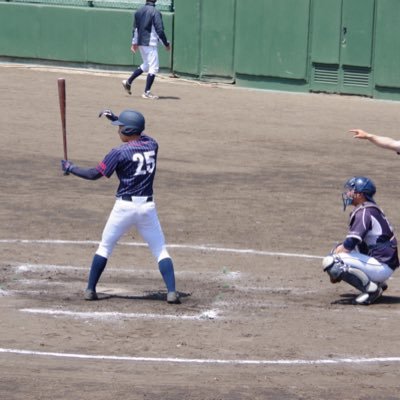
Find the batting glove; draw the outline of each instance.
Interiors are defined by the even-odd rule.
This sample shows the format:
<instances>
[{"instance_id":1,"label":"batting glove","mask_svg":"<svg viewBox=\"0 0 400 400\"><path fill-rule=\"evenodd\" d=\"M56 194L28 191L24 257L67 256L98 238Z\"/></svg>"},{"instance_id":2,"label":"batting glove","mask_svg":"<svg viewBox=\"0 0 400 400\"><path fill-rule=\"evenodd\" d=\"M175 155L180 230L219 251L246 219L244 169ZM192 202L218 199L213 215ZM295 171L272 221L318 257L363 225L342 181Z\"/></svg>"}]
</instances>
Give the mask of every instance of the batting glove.
<instances>
[{"instance_id":1,"label":"batting glove","mask_svg":"<svg viewBox=\"0 0 400 400\"><path fill-rule=\"evenodd\" d=\"M99 114L99 118L100 117L103 115L107 118L112 121L114 121L118 120L118 118L111 110L107 109L104 109L106 110L102 110Z\"/></svg>"},{"instance_id":2,"label":"batting glove","mask_svg":"<svg viewBox=\"0 0 400 400\"><path fill-rule=\"evenodd\" d=\"M75 166L74 164L67 160L61 160L61 167L65 175L68 175L71 171L74 166Z\"/></svg>"}]
</instances>

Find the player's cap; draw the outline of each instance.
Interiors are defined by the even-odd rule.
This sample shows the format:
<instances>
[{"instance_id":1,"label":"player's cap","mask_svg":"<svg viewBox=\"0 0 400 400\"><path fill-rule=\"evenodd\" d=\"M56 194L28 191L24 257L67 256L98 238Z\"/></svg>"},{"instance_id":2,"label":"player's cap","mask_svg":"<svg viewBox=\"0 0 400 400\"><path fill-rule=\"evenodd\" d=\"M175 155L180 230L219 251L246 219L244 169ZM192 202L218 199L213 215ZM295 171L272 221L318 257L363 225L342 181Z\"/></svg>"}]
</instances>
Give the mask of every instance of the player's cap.
<instances>
[{"instance_id":1,"label":"player's cap","mask_svg":"<svg viewBox=\"0 0 400 400\"><path fill-rule=\"evenodd\" d=\"M121 131L124 135L129 136L134 134L139 135L141 134L145 127L145 121L144 117L141 113L130 109L122 111L117 120L110 122L114 125L121 126L125 127Z\"/></svg>"}]
</instances>

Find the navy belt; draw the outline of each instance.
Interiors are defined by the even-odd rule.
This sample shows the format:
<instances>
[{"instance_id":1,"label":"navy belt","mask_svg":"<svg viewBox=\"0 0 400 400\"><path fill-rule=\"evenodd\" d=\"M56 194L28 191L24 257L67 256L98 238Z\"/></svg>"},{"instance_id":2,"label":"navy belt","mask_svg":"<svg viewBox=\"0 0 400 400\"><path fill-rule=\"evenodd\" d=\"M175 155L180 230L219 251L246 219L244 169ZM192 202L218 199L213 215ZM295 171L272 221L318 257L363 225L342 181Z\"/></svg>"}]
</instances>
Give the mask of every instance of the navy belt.
<instances>
[{"instance_id":1,"label":"navy belt","mask_svg":"<svg viewBox=\"0 0 400 400\"><path fill-rule=\"evenodd\" d=\"M131 199L135 197L136 196L132 196L124 195L120 197L122 200L127 201L134 201ZM153 200L153 196L148 196L145 202L152 202Z\"/></svg>"}]
</instances>

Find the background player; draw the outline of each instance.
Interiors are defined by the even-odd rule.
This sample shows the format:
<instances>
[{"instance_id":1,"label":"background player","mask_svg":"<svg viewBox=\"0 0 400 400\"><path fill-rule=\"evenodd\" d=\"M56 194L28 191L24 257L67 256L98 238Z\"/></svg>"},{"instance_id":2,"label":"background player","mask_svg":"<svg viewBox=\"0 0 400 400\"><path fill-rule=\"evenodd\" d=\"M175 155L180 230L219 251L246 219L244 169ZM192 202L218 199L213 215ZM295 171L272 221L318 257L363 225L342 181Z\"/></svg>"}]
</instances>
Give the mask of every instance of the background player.
<instances>
[{"instance_id":1,"label":"background player","mask_svg":"<svg viewBox=\"0 0 400 400\"><path fill-rule=\"evenodd\" d=\"M134 54L139 49L142 59L142 63L132 74L127 80L123 80L122 84L126 91L131 95L131 86L133 81L144 72L148 72L146 81L145 90L141 97L148 99L156 99L159 97L151 93L151 88L153 84L155 77L159 70L158 44L160 40L167 50L170 51L170 44L165 34L161 12L155 8L156 0L147 0L145 5L136 11L134 15L133 36L131 50Z\"/></svg>"},{"instance_id":2,"label":"background player","mask_svg":"<svg viewBox=\"0 0 400 400\"><path fill-rule=\"evenodd\" d=\"M391 150L393 150L399 154L400 154L400 140L396 140L388 137L371 134L367 132L360 129L352 129L348 132L354 133L354 138L367 140L379 147Z\"/></svg>"},{"instance_id":3,"label":"background player","mask_svg":"<svg viewBox=\"0 0 400 400\"><path fill-rule=\"evenodd\" d=\"M343 243L339 245L333 250L333 254L323 258L323 267L330 277L332 284L343 280L362 292L356 297L355 303L369 305L381 296L382 292L388 288L385 282L399 265L397 246L397 240L389 223L382 211L376 204L373 198L376 191L375 184L367 177L353 177L347 181L344 187L346 191L342 194L344 209L349 205L353 205L354 209L350 216L349 225L349 231Z\"/></svg>"},{"instance_id":4,"label":"background player","mask_svg":"<svg viewBox=\"0 0 400 400\"><path fill-rule=\"evenodd\" d=\"M99 116L104 115L119 127L118 133L123 144L111 150L96 167L87 169L79 167L66 160L61 161L62 170L85 179L95 180L105 176L110 178L115 171L120 182L116 195L116 201L103 231L101 242L94 256L91 267L85 296L85 300L97 300L96 286L111 254L120 237L134 226L148 245L153 255L156 259L167 289L167 303L180 303L179 297L175 287L175 279L173 263L167 251L164 237L157 213L153 197L153 183L156 172L158 145L154 139L142 133L145 127L145 120L142 114L136 111L128 109L117 116L109 110L102 111Z\"/></svg>"}]
</instances>

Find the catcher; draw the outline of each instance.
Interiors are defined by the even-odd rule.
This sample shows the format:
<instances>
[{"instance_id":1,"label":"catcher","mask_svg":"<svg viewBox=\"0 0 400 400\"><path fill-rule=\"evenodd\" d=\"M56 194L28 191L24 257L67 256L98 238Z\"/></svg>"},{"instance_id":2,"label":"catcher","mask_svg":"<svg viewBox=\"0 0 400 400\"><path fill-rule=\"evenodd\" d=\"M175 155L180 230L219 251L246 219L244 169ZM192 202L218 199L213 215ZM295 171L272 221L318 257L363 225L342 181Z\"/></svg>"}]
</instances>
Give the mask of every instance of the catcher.
<instances>
[{"instance_id":1,"label":"catcher","mask_svg":"<svg viewBox=\"0 0 400 400\"><path fill-rule=\"evenodd\" d=\"M374 200L376 188L372 180L366 177L359 176L350 178L344 185L345 191L342 195L344 210L350 205L355 207L350 215L349 224L349 230L345 240L334 249L331 254L324 258L322 264L324 271L328 273L333 284L343 280L361 292L354 300L355 304L369 305L375 302L388 287L386 282L399 265L397 245L397 240L391 227L383 212L377 205Z\"/></svg>"}]
</instances>

